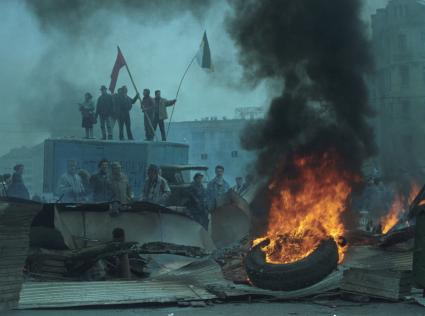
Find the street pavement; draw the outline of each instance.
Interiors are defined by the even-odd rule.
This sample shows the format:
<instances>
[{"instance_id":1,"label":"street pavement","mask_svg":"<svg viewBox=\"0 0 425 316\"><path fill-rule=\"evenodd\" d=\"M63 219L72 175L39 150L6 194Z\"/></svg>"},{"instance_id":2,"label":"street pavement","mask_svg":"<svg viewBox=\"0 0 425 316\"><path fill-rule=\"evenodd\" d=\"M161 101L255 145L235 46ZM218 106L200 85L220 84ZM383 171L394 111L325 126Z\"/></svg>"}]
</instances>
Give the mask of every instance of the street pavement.
<instances>
[{"instance_id":1,"label":"street pavement","mask_svg":"<svg viewBox=\"0 0 425 316\"><path fill-rule=\"evenodd\" d=\"M320 301L320 303L302 302L280 303L271 303L267 302L259 303L246 303L248 302L234 303L216 304L204 307L135 307L91 308L66 309L56 310L19 310L0 313L1 315L14 316L108 316L116 315L123 316L133 316L137 315L150 316L228 316L232 315L239 316L278 316L289 315L293 316L302 315L331 315L329 316L357 315L364 316L368 315L381 316L403 315L401 316L416 315L421 316L425 315L425 307L416 304L400 303L388 303L376 302L359 304L343 301Z\"/></svg>"}]
</instances>

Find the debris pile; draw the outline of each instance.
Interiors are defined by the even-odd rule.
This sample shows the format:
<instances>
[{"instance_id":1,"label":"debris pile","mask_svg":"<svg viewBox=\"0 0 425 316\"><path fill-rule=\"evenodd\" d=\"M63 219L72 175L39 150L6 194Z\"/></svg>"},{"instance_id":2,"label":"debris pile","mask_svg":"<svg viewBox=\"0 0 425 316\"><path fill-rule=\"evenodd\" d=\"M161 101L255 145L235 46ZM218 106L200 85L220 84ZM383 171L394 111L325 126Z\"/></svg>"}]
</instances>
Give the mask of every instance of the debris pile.
<instances>
[{"instance_id":1,"label":"debris pile","mask_svg":"<svg viewBox=\"0 0 425 316\"><path fill-rule=\"evenodd\" d=\"M252 242L248 236L236 243L226 248L218 249L213 255L214 260L221 266L223 272L224 278L237 284L248 284L249 282L247 274L244 265L244 260L247 254L251 247Z\"/></svg>"}]
</instances>

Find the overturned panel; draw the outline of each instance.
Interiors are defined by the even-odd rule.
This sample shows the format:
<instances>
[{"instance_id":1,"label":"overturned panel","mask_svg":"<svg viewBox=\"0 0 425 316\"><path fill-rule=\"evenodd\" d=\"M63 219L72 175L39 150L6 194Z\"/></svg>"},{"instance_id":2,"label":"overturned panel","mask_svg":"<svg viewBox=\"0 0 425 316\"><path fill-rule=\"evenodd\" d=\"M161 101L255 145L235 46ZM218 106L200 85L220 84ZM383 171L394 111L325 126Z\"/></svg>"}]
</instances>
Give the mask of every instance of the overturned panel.
<instances>
[{"instance_id":1,"label":"overturned panel","mask_svg":"<svg viewBox=\"0 0 425 316\"><path fill-rule=\"evenodd\" d=\"M62 223L55 228L67 231L67 235L71 235L75 240L100 241L110 241L112 238L112 231L116 228L121 228L125 230L126 240L137 242L141 244L152 242L165 242L180 245L199 247L208 251L214 250L214 245L207 231L198 223L186 216L180 214L169 212L147 210L141 210L129 212L124 211L117 216L111 216L108 211L103 212L93 211L70 211L58 210L56 216L61 218L54 223Z\"/></svg>"},{"instance_id":2,"label":"overturned panel","mask_svg":"<svg viewBox=\"0 0 425 316\"><path fill-rule=\"evenodd\" d=\"M42 208L41 204L14 199L2 199L0 202L0 310L13 308L17 305L23 280L23 270L29 247L29 236L30 226L34 217Z\"/></svg>"},{"instance_id":3,"label":"overturned panel","mask_svg":"<svg viewBox=\"0 0 425 316\"><path fill-rule=\"evenodd\" d=\"M213 241L217 248L227 247L237 242L249 234L251 223L251 216L249 206L245 199L239 196L233 192L229 192L228 196L229 202L212 211L211 216L211 232Z\"/></svg>"},{"instance_id":4,"label":"overturned panel","mask_svg":"<svg viewBox=\"0 0 425 316\"><path fill-rule=\"evenodd\" d=\"M384 269L396 271L407 271L412 270L413 258L413 251L390 251L378 247L368 246L349 247L343 266L347 268L360 268L374 270L380 270Z\"/></svg>"}]
</instances>

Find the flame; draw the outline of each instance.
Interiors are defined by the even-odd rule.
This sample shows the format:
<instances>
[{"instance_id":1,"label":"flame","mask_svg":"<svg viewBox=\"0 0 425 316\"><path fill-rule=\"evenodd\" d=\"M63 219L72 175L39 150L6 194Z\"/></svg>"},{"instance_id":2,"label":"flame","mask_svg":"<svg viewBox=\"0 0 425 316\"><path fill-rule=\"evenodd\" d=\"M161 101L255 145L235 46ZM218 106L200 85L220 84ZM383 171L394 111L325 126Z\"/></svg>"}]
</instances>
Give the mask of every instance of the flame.
<instances>
[{"instance_id":1,"label":"flame","mask_svg":"<svg viewBox=\"0 0 425 316\"><path fill-rule=\"evenodd\" d=\"M409 206L417 195L419 193L420 189L419 185L415 182L412 182L408 197L402 195L400 192L396 194L390 208L389 212L379 220L382 228L382 233L385 234L389 232L398 222L401 217L405 214L406 210L408 210Z\"/></svg>"},{"instance_id":2,"label":"flame","mask_svg":"<svg viewBox=\"0 0 425 316\"><path fill-rule=\"evenodd\" d=\"M346 210L347 202L352 190L352 184L361 179L351 173L343 171L338 168L338 155L333 151L317 156L306 156L295 158L294 165L296 177L286 175L278 181L272 182L271 188L279 191L272 200L269 215L269 221L267 235L253 241L254 246L269 238L269 245L262 246L262 250L266 255L266 261L270 263L289 263L297 261L309 255L319 246L320 242L330 237L337 241L344 235L345 229L341 219L342 213ZM339 257L342 262L344 255L344 248L339 246Z\"/></svg>"}]
</instances>

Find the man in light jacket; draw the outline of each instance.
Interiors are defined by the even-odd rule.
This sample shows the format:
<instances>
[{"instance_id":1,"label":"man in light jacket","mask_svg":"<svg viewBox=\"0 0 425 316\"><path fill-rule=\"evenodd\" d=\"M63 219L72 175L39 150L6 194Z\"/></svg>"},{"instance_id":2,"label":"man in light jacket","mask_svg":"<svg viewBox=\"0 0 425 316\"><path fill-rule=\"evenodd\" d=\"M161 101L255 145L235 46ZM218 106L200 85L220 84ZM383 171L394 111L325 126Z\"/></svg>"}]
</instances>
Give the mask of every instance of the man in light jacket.
<instances>
[{"instance_id":1,"label":"man in light jacket","mask_svg":"<svg viewBox=\"0 0 425 316\"><path fill-rule=\"evenodd\" d=\"M69 160L67 166L67 172L62 175L59 180L57 192L60 197L60 201L64 203L71 203L82 202L84 199L85 193L81 178L77 173L77 164L75 160Z\"/></svg>"},{"instance_id":2,"label":"man in light jacket","mask_svg":"<svg viewBox=\"0 0 425 316\"><path fill-rule=\"evenodd\" d=\"M155 103L154 112L155 110L154 115L153 123L152 121L154 131L156 131L158 124L160 129L162 141L166 141L166 137L165 126L164 122L168 117L167 111L166 107L173 106L176 102L176 100L169 100L162 98L161 99L161 94L160 90L156 90L155 92L154 105Z\"/></svg>"},{"instance_id":3,"label":"man in light jacket","mask_svg":"<svg viewBox=\"0 0 425 316\"><path fill-rule=\"evenodd\" d=\"M148 169L148 176L145 181L144 188L142 194L142 200L153 203L165 205L167 202L171 194L171 190L167 182L164 178L159 175L159 167L153 164L151 164Z\"/></svg>"}]
</instances>

